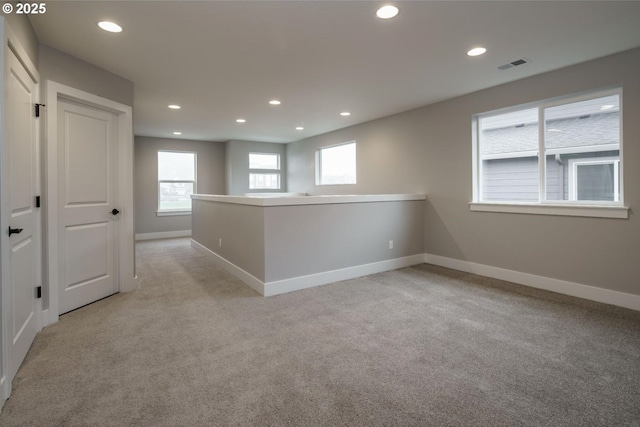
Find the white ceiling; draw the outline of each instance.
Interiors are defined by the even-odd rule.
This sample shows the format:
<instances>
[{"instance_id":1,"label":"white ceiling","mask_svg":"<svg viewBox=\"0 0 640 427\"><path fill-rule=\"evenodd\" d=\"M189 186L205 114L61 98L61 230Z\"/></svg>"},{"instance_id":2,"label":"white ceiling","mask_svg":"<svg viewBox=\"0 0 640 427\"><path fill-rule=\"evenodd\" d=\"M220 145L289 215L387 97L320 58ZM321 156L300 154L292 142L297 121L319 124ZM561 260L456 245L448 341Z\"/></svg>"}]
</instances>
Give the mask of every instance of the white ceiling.
<instances>
[{"instance_id":1,"label":"white ceiling","mask_svg":"<svg viewBox=\"0 0 640 427\"><path fill-rule=\"evenodd\" d=\"M395 1L401 14L386 22L375 17L375 10L386 2L375 1L48 1L46 14L30 18L40 42L131 80L134 84L134 134L173 138L172 131L183 131L181 138L222 141L235 139L285 143L422 106L467 93L640 46L640 1ZM106 18L122 25L124 32L110 35L95 25ZM531 63L501 72L496 67L523 57ZM479 44L489 49L484 56L470 58L465 51ZM267 102L275 97L283 103L273 108ZM180 111L168 110L167 104L182 104ZM341 111L351 111L350 117L339 116ZM245 124L235 123L236 118L246 118ZM305 126L303 131L294 130L296 126Z\"/></svg>"}]
</instances>

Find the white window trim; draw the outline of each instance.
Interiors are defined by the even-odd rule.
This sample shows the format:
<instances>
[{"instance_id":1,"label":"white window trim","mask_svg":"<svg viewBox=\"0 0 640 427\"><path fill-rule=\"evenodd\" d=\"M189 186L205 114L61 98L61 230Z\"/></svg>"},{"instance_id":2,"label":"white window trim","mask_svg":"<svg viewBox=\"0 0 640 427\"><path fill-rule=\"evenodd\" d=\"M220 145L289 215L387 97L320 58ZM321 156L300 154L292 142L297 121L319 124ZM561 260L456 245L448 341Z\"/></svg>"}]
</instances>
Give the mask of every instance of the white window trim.
<instances>
[{"instance_id":1,"label":"white window trim","mask_svg":"<svg viewBox=\"0 0 640 427\"><path fill-rule=\"evenodd\" d=\"M357 140L352 140L352 141L320 147L316 149L315 162L316 169L315 172L315 186L332 186L357 185ZM356 146L356 160L355 181L351 183L322 183L322 169L321 154L322 150L348 145L353 144Z\"/></svg>"},{"instance_id":2,"label":"white window trim","mask_svg":"<svg viewBox=\"0 0 640 427\"><path fill-rule=\"evenodd\" d=\"M160 188L162 183L193 183L193 194L197 194L197 152L193 151L167 150L158 150L157 153L163 152L170 153L188 153L194 155L194 180L163 180L157 179L157 209L156 214L158 217L165 216L172 216L191 215L193 209L160 209ZM156 162L158 161L156 156Z\"/></svg>"},{"instance_id":3,"label":"white window trim","mask_svg":"<svg viewBox=\"0 0 640 427\"><path fill-rule=\"evenodd\" d=\"M619 148L619 176L623 177L623 97L622 88L618 87L610 89L590 92L579 95L555 98L550 100L525 104L493 111L481 114L477 114L472 117L472 175L473 181L472 200L469 204L471 211L526 214L611 218L620 218L629 219L629 208L623 203L624 191L623 185L624 180L620 178L619 187L620 200L613 202L589 202L565 200L561 201L555 201L545 200L546 194L546 161L539 162L539 171L540 181L539 188L540 199L538 203L496 202L489 202L481 201L481 191L482 159L479 152L480 118L503 114L534 107L538 108L540 125L538 153L545 153L544 144L545 127L544 114L545 108L618 94L620 102L620 123ZM551 149L545 154L550 154ZM592 151L602 151L598 149Z\"/></svg>"}]
</instances>

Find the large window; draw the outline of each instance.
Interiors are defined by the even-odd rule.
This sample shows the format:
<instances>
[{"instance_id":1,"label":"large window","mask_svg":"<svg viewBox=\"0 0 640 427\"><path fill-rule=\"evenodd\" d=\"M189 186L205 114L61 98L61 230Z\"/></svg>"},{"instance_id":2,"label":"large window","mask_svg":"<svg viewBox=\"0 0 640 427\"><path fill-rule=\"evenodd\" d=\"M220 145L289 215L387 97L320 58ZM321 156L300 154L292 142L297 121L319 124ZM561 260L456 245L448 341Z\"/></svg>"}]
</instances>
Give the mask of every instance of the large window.
<instances>
[{"instance_id":1,"label":"large window","mask_svg":"<svg viewBox=\"0 0 640 427\"><path fill-rule=\"evenodd\" d=\"M249 176L249 188L253 190L278 190L281 188L280 179L280 155L276 153L249 153L249 167L250 171Z\"/></svg>"},{"instance_id":2,"label":"large window","mask_svg":"<svg viewBox=\"0 0 640 427\"><path fill-rule=\"evenodd\" d=\"M356 141L348 143L321 148L316 151L316 185L356 184Z\"/></svg>"},{"instance_id":3,"label":"large window","mask_svg":"<svg viewBox=\"0 0 640 427\"><path fill-rule=\"evenodd\" d=\"M190 196L196 192L196 153L192 152L164 151L158 151L158 214L171 214L190 213L192 206Z\"/></svg>"},{"instance_id":4,"label":"large window","mask_svg":"<svg viewBox=\"0 0 640 427\"><path fill-rule=\"evenodd\" d=\"M621 90L612 90L597 93L541 103L494 113L482 114L474 117L475 134L474 161L474 203L560 205L621 206L623 200L622 187Z\"/></svg>"}]
</instances>

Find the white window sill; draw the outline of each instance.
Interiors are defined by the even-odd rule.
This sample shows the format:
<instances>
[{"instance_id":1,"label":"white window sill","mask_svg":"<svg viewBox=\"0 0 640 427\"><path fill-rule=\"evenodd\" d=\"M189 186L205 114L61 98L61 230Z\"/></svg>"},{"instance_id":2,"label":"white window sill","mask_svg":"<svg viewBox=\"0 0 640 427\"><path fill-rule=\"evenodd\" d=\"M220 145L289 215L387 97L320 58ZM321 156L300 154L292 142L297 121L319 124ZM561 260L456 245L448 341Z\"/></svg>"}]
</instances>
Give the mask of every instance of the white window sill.
<instances>
[{"instance_id":1,"label":"white window sill","mask_svg":"<svg viewBox=\"0 0 640 427\"><path fill-rule=\"evenodd\" d=\"M176 216L191 215L193 211L190 210L186 211L157 211L157 215L158 217L165 216Z\"/></svg>"},{"instance_id":2,"label":"white window sill","mask_svg":"<svg viewBox=\"0 0 640 427\"><path fill-rule=\"evenodd\" d=\"M628 219L629 215L629 208L624 206L575 205L528 204L524 203L520 204L516 203L489 203L471 202L469 205L471 211L486 212L497 212L504 213L527 214L546 215L569 216L587 217L610 218Z\"/></svg>"}]
</instances>

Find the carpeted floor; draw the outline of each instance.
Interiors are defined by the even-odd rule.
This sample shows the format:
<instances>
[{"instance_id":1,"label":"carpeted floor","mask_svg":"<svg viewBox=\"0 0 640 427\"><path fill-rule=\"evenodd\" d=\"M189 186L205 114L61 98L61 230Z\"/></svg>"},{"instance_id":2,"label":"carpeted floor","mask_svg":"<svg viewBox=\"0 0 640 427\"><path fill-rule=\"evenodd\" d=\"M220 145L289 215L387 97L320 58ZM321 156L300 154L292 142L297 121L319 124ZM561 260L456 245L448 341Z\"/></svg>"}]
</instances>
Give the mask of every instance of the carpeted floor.
<instances>
[{"instance_id":1,"label":"carpeted floor","mask_svg":"<svg viewBox=\"0 0 640 427\"><path fill-rule=\"evenodd\" d=\"M116 295L68 314L39 334L15 379L13 393L0 416L1 426L517 426L640 426L640 313L426 265L412 267L269 298L263 298L226 272L212 265L190 247L188 238L138 243L137 250L141 288L133 293Z\"/></svg>"}]
</instances>

